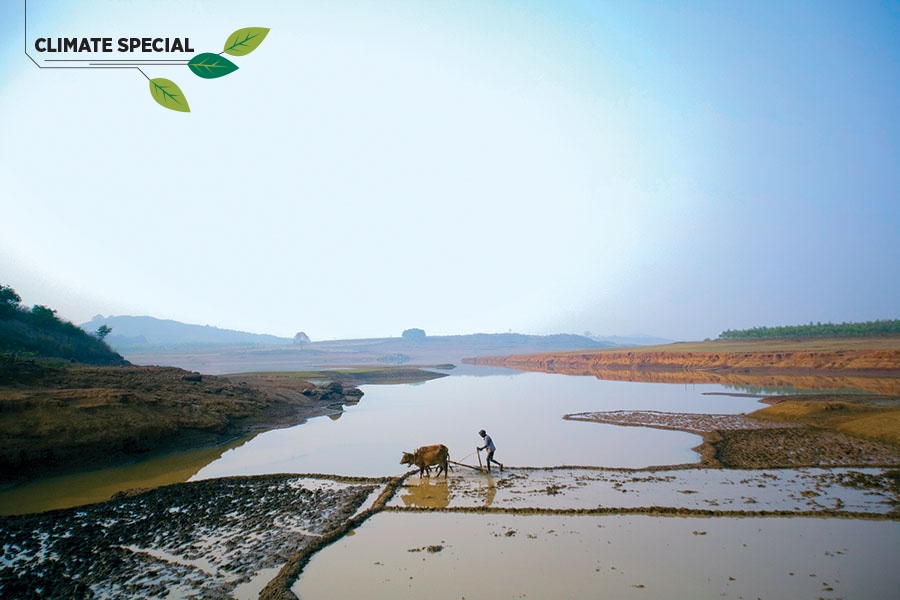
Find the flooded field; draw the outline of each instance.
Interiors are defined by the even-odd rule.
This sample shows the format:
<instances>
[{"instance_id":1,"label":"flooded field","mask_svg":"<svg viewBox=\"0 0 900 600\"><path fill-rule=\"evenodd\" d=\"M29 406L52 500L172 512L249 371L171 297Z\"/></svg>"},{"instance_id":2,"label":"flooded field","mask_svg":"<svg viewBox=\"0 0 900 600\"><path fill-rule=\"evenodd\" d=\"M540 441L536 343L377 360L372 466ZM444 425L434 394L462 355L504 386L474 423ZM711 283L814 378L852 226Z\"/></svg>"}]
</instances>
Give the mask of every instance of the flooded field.
<instances>
[{"instance_id":1,"label":"flooded field","mask_svg":"<svg viewBox=\"0 0 900 600\"><path fill-rule=\"evenodd\" d=\"M710 422L741 422L739 415L760 408L758 390L713 384L693 385L602 381L593 377L507 372L469 367L465 373L417 384L365 385L363 398L334 417L318 417L300 426L261 433L221 447L156 458L124 467L35 481L0 492L0 508L5 514L26 513L102 501L122 490L189 482L186 487L164 487L145 496L6 521L25 546L4 547L3 564L12 565L26 578L59 552L73 552L66 564L84 566L61 572L68 582L91 581L101 597L115 597L122 585L147 598L257 597L278 578L302 600L342 597L397 598L562 598L779 597L806 598L889 597L900 585L900 575L890 566L900 551L896 468L698 469L700 434L614 424L670 413L698 424L690 415L721 415ZM448 479L409 477L395 484L340 483L340 477L386 478L404 475L400 454L430 442L447 444L454 462L477 466L481 427L493 435L506 470L487 474L457 463ZM333 538L335 522L316 528L308 500L333 494L336 485L367 495L384 492L386 505ZM125 575L96 573L89 558L99 552L132 565ZM198 518L186 520L179 540L156 543L147 527L168 531L170 515L184 519L198 511ZM54 531L88 526L97 540L75 546L56 539ZM287 486L271 487L258 499L252 491L278 473L306 474ZM218 507L216 498L236 497L234 508ZM601 412L616 417L610 422L595 422ZM595 420L564 419L562 415L586 415ZM219 518L203 506L223 508ZM128 544L109 542L113 533Z\"/></svg>"},{"instance_id":2,"label":"flooded field","mask_svg":"<svg viewBox=\"0 0 900 600\"><path fill-rule=\"evenodd\" d=\"M408 478L393 499L388 502L387 509L441 509L467 511L485 509L515 513L554 512L632 512L689 515L823 515L866 518L895 515L900 500L896 486L885 474L885 468L787 469L670 469L658 471L581 468L534 469L527 468L487 474L469 469L459 469L449 478Z\"/></svg>"},{"instance_id":3,"label":"flooded field","mask_svg":"<svg viewBox=\"0 0 900 600\"><path fill-rule=\"evenodd\" d=\"M289 587L300 598L364 597L455 598L583 597L601 583L606 597L630 597L637 589L654 598L677 591L677 597L747 596L804 597L880 597L896 583L896 573L882 569L896 554L900 540L895 511L900 498L889 471L882 468L729 470L683 469L656 471L564 467L507 469L490 475L466 468L446 479L413 477L356 479L333 476L271 475L214 479L173 485L91 506L0 519L0 596L7 597L65 597L128 598L282 598Z\"/></svg>"},{"instance_id":4,"label":"flooded field","mask_svg":"<svg viewBox=\"0 0 900 600\"><path fill-rule=\"evenodd\" d=\"M369 520L350 537L346 537L315 556L292 590L302 600L341 598L466 600L494 598L796 598L892 598L900 587L900 575L894 566L900 551L900 523L810 518L680 518L637 515L585 516L428 513L424 514L382 513Z\"/></svg>"}]
</instances>

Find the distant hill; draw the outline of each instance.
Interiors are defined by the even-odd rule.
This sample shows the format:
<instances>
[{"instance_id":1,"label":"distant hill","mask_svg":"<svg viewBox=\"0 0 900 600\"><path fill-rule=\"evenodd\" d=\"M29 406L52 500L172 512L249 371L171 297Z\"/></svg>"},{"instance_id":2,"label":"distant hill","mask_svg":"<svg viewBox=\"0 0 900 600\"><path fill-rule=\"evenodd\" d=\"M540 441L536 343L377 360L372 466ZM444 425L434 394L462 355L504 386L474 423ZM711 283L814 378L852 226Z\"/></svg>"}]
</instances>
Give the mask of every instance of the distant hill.
<instances>
[{"instance_id":1,"label":"distant hill","mask_svg":"<svg viewBox=\"0 0 900 600\"><path fill-rule=\"evenodd\" d=\"M114 316L106 317L98 315L80 326L88 331L96 331L102 324L110 327L112 331L106 339L110 346L120 351L139 349L182 348L228 346L270 346L291 344L293 340L272 335L251 333L219 328L206 325L187 324L172 320L165 320L147 316Z\"/></svg>"},{"instance_id":2,"label":"distant hill","mask_svg":"<svg viewBox=\"0 0 900 600\"><path fill-rule=\"evenodd\" d=\"M274 346L211 346L205 349L185 347L134 349L123 351L128 360L139 365L169 365L210 374L217 374L256 371L291 371L312 369L385 365L415 365L420 366L458 364L467 357L602 349L612 347L611 343L595 341L581 335L561 334L540 336L510 333L498 334L477 333L468 335L430 336L413 339L400 337L313 341L301 345L285 344Z\"/></svg>"},{"instance_id":3,"label":"distant hill","mask_svg":"<svg viewBox=\"0 0 900 600\"><path fill-rule=\"evenodd\" d=\"M70 322L59 319L56 315L56 311L45 306L37 305L30 309L20 306L21 299L11 287L0 285L0 380L16 365L36 359L75 362L94 365L128 365L122 356L112 350L100 337L92 335Z\"/></svg>"},{"instance_id":4,"label":"distant hill","mask_svg":"<svg viewBox=\"0 0 900 600\"><path fill-rule=\"evenodd\" d=\"M577 350L592 350L611 347L613 343L573 334L534 335L509 333L438 336L405 337L310 341L297 345L293 339L189 324L146 316L105 316L99 315L81 326L86 330L95 331L102 326L112 329L106 339L111 346L137 365L169 365L211 374L259 370L290 370L355 365L433 365L459 362L465 357Z\"/></svg>"},{"instance_id":5,"label":"distant hill","mask_svg":"<svg viewBox=\"0 0 900 600\"><path fill-rule=\"evenodd\" d=\"M640 346L659 345L672 343L675 340L640 334L624 336L613 335L611 336L597 336L595 335L589 336L592 340L600 342L607 342L612 345L629 347L636 346Z\"/></svg>"}]
</instances>

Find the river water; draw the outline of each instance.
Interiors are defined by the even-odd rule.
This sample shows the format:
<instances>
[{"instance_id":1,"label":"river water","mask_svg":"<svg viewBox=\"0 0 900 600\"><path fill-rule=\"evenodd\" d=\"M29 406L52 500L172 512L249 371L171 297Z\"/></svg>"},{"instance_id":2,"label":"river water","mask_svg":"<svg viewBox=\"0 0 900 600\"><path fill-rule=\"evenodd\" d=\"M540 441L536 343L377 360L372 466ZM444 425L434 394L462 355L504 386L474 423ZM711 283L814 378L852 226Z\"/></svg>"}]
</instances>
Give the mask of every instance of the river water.
<instances>
[{"instance_id":1,"label":"river water","mask_svg":"<svg viewBox=\"0 0 900 600\"><path fill-rule=\"evenodd\" d=\"M373 516L354 533L316 554L292 589L303 600L337 597L402 598L495 598L548 597L563 598L780 597L785 598L892 597L900 585L900 573L891 567L900 549L900 523L845 519L793 518L666 518L636 515L586 516L489 514L408 514L387 512ZM478 430L484 428L495 438L498 460L510 466L585 465L640 468L654 465L696 463L699 437L688 433L563 420L563 414L592 411L635 410L714 414L748 413L763 406L745 389L714 384L673 384L606 381L590 377L463 367L450 376L417 384L363 386L365 396L338 416L314 418L305 424L246 437L229 445L151 459L122 467L35 481L0 492L0 514L34 512L101 501L120 490L217 477L273 473L325 473L366 476L397 475L407 470L399 464L401 453L425 444L445 443L454 461L477 465ZM257 588L235 597L256 598Z\"/></svg>"},{"instance_id":2,"label":"river water","mask_svg":"<svg viewBox=\"0 0 900 600\"><path fill-rule=\"evenodd\" d=\"M477 465L476 447L484 442L476 432L485 428L498 447L495 457L506 464L526 466L597 465L616 467L644 467L648 465L694 463L699 457L690 449L701 441L697 436L685 433L574 422L561 419L567 413L628 408L664 411L729 413L753 410L761 406L756 399L707 395L703 392L723 392L722 386L692 386L602 381L589 377L514 372L488 376L456 375L412 385L364 385L365 395L357 406L348 406L339 419L317 419L298 427L266 433L231 451L199 472L197 477L284 472L311 472L374 476L403 472L398 462L403 451L411 451L420 445L443 443L450 448L451 460Z\"/></svg>"},{"instance_id":3,"label":"river water","mask_svg":"<svg viewBox=\"0 0 900 600\"><path fill-rule=\"evenodd\" d=\"M104 500L117 491L216 477L273 473L323 473L364 476L395 475L406 470L399 463L402 452L427 444L442 443L450 448L451 460L477 465L476 446L483 442L476 432L485 428L497 444L496 459L511 466L587 465L640 468L652 465L694 463L700 458L690 449L701 442L698 436L681 432L617 426L562 420L562 414L626 409L723 414L750 412L762 407L757 398L734 395L744 391L715 384L671 384L606 381L587 376L533 373L469 366L450 376L417 384L363 385L365 394L357 405L348 405L340 416L315 418L304 424L248 437L224 447L210 448L150 459L121 467L32 481L0 492L0 514L34 512Z\"/></svg>"}]
</instances>

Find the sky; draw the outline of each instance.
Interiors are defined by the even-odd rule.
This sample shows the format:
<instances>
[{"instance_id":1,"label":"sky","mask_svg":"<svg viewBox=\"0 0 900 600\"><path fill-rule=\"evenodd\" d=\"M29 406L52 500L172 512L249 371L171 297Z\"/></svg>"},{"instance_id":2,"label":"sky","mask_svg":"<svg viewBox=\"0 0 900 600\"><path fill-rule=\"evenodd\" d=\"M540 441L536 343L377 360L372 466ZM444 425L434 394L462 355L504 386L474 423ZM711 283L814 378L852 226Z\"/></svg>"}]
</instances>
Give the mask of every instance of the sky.
<instances>
[{"instance_id":1,"label":"sky","mask_svg":"<svg viewBox=\"0 0 900 600\"><path fill-rule=\"evenodd\" d=\"M900 2L850 2L431 1L161 0L29 0L26 40L24 0L0 2L0 129L0 283L15 288L26 306L45 305L77 324L100 315L138 315L288 337L302 330L313 340L398 336L413 326L435 336L478 332L644 334L679 340L714 338L727 328L900 319ZM219 79L201 79L182 64L154 64L135 69L44 68L55 55L35 51L37 37L188 37L194 53L136 56L185 60L201 52L220 53L229 34L246 26L271 29L259 47L246 56L230 57L239 70ZM191 106L189 114L164 109L150 95L148 77L174 80ZM65 58L128 58L132 55L69 54Z\"/></svg>"}]
</instances>

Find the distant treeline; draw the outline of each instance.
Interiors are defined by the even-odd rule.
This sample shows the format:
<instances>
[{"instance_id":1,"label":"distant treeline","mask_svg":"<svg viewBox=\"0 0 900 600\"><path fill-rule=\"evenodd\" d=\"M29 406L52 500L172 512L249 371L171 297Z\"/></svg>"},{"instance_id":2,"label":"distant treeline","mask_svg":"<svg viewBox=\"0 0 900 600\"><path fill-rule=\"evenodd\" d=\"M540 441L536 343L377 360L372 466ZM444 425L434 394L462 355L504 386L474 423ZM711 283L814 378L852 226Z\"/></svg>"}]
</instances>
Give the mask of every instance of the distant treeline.
<instances>
[{"instance_id":1,"label":"distant treeline","mask_svg":"<svg viewBox=\"0 0 900 600\"><path fill-rule=\"evenodd\" d=\"M10 286L0 285L0 363L34 358L64 360L90 364L106 365L127 364L125 360L96 335L92 335L72 323L58 318L55 310L41 305L36 305L30 309L20 306L21 298Z\"/></svg>"},{"instance_id":2,"label":"distant treeline","mask_svg":"<svg viewBox=\"0 0 900 600\"><path fill-rule=\"evenodd\" d=\"M741 330L726 330L720 334L719 339L777 338L841 337L868 337L877 336L900 335L900 320L878 320L859 323L843 323L839 324L827 323L810 323L805 325L766 327L758 327Z\"/></svg>"}]
</instances>

